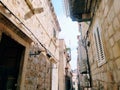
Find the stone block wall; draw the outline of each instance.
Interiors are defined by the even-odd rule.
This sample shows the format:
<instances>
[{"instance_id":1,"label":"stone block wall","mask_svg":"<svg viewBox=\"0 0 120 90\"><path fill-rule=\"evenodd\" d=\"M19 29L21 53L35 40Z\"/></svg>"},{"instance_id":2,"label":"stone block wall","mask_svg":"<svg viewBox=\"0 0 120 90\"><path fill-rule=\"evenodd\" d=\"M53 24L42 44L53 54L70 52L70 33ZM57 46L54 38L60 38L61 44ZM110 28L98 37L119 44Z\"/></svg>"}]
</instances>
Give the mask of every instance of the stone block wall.
<instances>
[{"instance_id":1,"label":"stone block wall","mask_svg":"<svg viewBox=\"0 0 120 90\"><path fill-rule=\"evenodd\" d=\"M28 42L24 40L25 39L19 37L15 32L10 32L10 29L6 26L5 25L3 26L0 22L0 38L2 38L2 33L4 33L12 38L16 41L20 43L20 44L25 46L26 48L24 56L25 56L23 61L25 62L21 63L21 66L24 66L20 68L21 69L19 70L23 72L20 72L19 73L18 83L19 81L18 85L21 87L17 87L21 90L50 90L51 88L51 73L52 73L51 69L52 69L51 67L49 58L47 57L45 53L43 53L43 52L38 55L29 55L30 53L35 54L36 51L40 50L37 44L36 43L37 47L35 45L31 44L28 44ZM30 49L29 46L30 45Z\"/></svg>"},{"instance_id":2,"label":"stone block wall","mask_svg":"<svg viewBox=\"0 0 120 90\"><path fill-rule=\"evenodd\" d=\"M65 41L62 39L60 39L59 42L60 54L59 52L60 57L59 62L59 68L58 73L59 87L58 86L59 90L65 90L65 74L66 60L66 48Z\"/></svg>"},{"instance_id":3,"label":"stone block wall","mask_svg":"<svg viewBox=\"0 0 120 90\"><path fill-rule=\"evenodd\" d=\"M33 55L29 56L27 64L26 68L27 67L25 74L26 72L25 77L25 81L24 86L25 90L50 90L51 86L50 87L51 83L50 78L51 71L50 62L49 62L47 57L43 54L42 53L39 55L35 55L37 56ZM34 47L32 50L33 54L34 53L34 49L33 51Z\"/></svg>"},{"instance_id":4,"label":"stone block wall","mask_svg":"<svg viewBox=\"0 0 120 90\"><path fill-rule=\"evenodd\" d=\"M29 46L30 45L31 47L31 42L38 43L36 44L40 45L38 47L44 48L42 47L44 46L50 53L53 59L53 62L57 62L55 61L59 60L59 43L58 36L60 29L57 19L56 15L55 14L54 9L50 0L11 0L13 1L7 0L2 0L1 2L4 4L0 4L0 13L1 13L9 20L15 25L15 27L19 28L20 31L25 34L26 37L29 37L30 40L29 44L28 46L26 43L25 42L25 47L27 45L26 49L26 52L24 56L25 60L23 63L24 63L23 72L22 72L20 89L23 90L44 90L46 87L46 90L49 90L51 85L50 84L51 80L50 82L50 71L53 71L51 70L50 69L50 62L47 58L46 55L41 56L41 54L34 57L35 56L28 56L28 55L30 52ZM16 36L21 33L15 30ZM58 79L54 79L54 83L58 83ZM14 37L15 41L19 41L19 38ZM54 73L54 75L58 76L57 73ZM56 36L54 39L54 33ZM27 38L26 41L26 42L29 41ZM23 35L23 39L25 39L25 38ZM41 45L40 43L42 43L43 46L42 46ZM43 58L40 57L45 57ZM9 27L9 24L8 25ZM10 31L11 33L11 30ZM54 32L55 30L55 33Z\"/></svg>"},{"instance_id":5,"label":"stone block wall","mask_svg":"<svg viewBox=\"0 0 120 90\"><path fill-rule=\"evenodd\" d=\"M92 24L89 29L90 33L89 34L89 39L91 43L90 47L89 48L89 56L91 69L92 77L93 88L96 90L118 90L118 89L120 86L120 4L119 0L101 0L101 2L96 12L95 13ZM97 20L101 29L101 36L104 50L105 54L105 57L106 63L102 64L99 68L96 56L95 47L95 41L93 35L93 31L96 27L95 26Z\"/></svg>"},{"instance_id":6,"label":"stone block wall","mask_svg":"<svg viewBox=\"0 0 120 90\"><path fill-rule=\"evenodd\" d=\"M59 52L58 45L59 43L58 36L60 29L57 19L56 15L55 14L54 9L51 3L51 1L35 0L36 1L28 0L11 0L13 1L6 0L2 0L2 2L15 16L12 15L4 6L0 5L0 11L10 20L23 32L34 41L34 42L39 43L35 38L35 37L53 54L56 59L59 59ZM56 38L53 37L54 33L54 29L56 32ZM14 17L16 16L17 18ZM33 8L33 12L32 10Z\"/></svg>"}]
</instances>

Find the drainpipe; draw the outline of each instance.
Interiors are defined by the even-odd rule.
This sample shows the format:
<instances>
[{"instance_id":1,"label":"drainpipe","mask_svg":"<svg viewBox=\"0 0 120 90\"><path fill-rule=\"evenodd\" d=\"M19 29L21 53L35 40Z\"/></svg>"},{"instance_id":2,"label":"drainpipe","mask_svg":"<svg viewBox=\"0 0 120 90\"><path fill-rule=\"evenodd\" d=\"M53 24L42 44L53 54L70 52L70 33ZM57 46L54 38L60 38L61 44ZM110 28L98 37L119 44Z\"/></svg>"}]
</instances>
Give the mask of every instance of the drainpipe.
<instances>
[{"instance_id":1,"label":"drainpipe","mask_svg":"<svg viewBox=\"0 0 120 90\"><path fill-rule=\"evenodd\" d=\"M90 85L90 87L92 87L92 83L91 72L89 59L88 55L87 42L88 32L87 30L87 34L85 40L85 47L87 59L88 70L90 81L89 79Z\"/></svg>"}]
</instances>

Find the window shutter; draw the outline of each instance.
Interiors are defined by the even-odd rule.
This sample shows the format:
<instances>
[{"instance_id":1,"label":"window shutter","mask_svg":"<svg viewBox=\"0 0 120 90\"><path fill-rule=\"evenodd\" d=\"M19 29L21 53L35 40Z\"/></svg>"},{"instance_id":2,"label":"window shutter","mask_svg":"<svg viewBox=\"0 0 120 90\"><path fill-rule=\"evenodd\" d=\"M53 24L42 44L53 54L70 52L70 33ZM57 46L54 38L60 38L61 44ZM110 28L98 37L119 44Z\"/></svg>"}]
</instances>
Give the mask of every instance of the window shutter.
<instances>
[{"instance_id":1,"label":"window shutter","mask_svg":"<svg viewBox=\"0 0 120 90\"><path fill-rule=\"evenodd\" d=\"M96 45L96 50L97 56L98 66L100 66L105 63L105 58L103 46L101 38L100 30L97 26L97 28L94 32L95 43Z\"/></svg>"}]
</instances>

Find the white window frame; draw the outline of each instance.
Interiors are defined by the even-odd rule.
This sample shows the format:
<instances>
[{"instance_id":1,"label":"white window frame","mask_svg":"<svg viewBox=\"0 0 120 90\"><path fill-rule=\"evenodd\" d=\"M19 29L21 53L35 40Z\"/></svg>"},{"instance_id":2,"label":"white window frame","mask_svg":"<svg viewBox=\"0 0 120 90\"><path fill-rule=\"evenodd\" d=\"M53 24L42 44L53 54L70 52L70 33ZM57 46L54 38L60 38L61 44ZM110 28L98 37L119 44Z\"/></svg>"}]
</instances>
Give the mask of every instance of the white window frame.
<instances>
[{"instance_id":1,"label":"white window frame","mask_svg":"<svg viewBox=\"0 0 120 90\"><path fill-rule=\"evenodd\" d=\"M98 23L96 23L93 33L94 41L96 49L96 55L98 64L98 68L99 67L106 63L104 50L103 45L102 39L101 36L101 29Z\"/></svg>"}]
</instances>

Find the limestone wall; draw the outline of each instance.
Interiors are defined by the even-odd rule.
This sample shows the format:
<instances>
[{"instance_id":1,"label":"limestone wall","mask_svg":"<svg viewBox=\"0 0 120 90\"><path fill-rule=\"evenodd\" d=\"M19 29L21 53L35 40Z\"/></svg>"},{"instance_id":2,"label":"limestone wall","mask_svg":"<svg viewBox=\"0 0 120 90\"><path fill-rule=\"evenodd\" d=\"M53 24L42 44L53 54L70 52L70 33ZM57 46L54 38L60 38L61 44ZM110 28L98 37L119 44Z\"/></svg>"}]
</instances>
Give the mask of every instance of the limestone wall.
<instances>
[{"instance_id":1,"label":"limestone wall","mask_svg":"<svg viewBox=\"0 0 120 90\"><path fill-rule=\"evenodd\" d=\"M59 56L60 54L59 65L59 71L58 69L59 73L58 71L59 75L58 73L59 79L58 77L59 83L59 90L65 90L65 74L66 60L66 48L65 41L62 39L60 39L60 43L59 48L60 46L60 51Z\"/></svg>"},{"instance_id":2,"label":"limestone wall","mask_svg":"<svg viewBox=\"0 0 120 90\"><path fill-rule=\"evenodd\" d=\"M54 11L53 7L50 1L38 0L11 0L13 1L7 0L2 0L2 2L15 16L14 16L2 5L0 5L0 9L2 13L16 25L26 34L31 38L34 42L39 43L35 38L36 37L50 52L54 55L56 59L59 59L58 50L58 43L59 45L57 38L58 40L58 34L60 30L58 22L55 14ZM56 38L53 37L54 33L54 29L56 32ZM15 18L16 15L17 18ZM16 19L18 18L19 20ZM34 33L34 37L33 35Z\"/></svg>"},{"instance_id":3,"label":"limestone wall","mask_svg":"<svg viewBox=\"0 0 120 90\"><path fill-rule=\"evenodd\" d=\"M0 6L0 13L1 13L9 20L13 23L12 25L15 24L14 28L15 27L19 28L19 32L16 30L12 33L16 35L17 36L12 38L16 40L17 41L19 41L23 43L20 38L19 35L20 34L21 35L20 31L24 32L22 33L27 35L25 35L27 38L28 36L31 41L30 43L29 40L22 36L23 41L25 38L25 43L27 47L26 46L25 55L24 54L25 61L23 62L23 66L24 67L20 68L22 72L22 75L20 75L20 90L50 90L52 81L51 79L52 75L51 76L52 70L52 66L50 66L50 61L48 57L46 56L46 52L43 52L37 55L28 55L32 52L34 54L39 50L43 49L40 44L41 42L45 48L51 52L53 60L57 61L58 59L59 61L59 46L58 48L59 43L58 36L60 29L54 10L50 1L46 0L2 0L3 6L1 3ZM57 79L53 81L55 82L54 83L58 83L58 79ZM33 42L36 46L37 44L37 48L32 45ZM4 26L5 25L7 21L6 20L4 25L2 21L2 25ZM57 78L57 74L54 71L54 76L55 74ZM7 28L4 28L3 31L7 30ZM12 28L8 31L11 32L12 32ZM54 34L55 35L57 36L55 38ZM0 14L0 18L1 20L1 16ZM7 27L9 24L5 26ZM0 28L1 30L1 26L0 24ZM29 41L29 45L27 45L28 43ZM9 26L12 27L11 25ZM56 85L57 88L57 84Z\"/></svg>"},{"instance_id":4,"label":"limestone wall","mask_svg":"<svg viewBox=\"0 0 120 90\"><path fill-rule=\"evenodd\" d=\"M25 77L24 89L27 90L50 90L50 84L51 86L50 82L51 84L50 79L50 72L51 74L50 69L51 69L50 67L50 63L45 55L44 57L44 54L39 54L41 55L33 56L29 56L28 62L27 64L27 68L26 72L27 70Z\"/></svg>"},{"instance_id":5,"label":"limestone wall","mask_svg":"<svg viewBox=\"0 0 120 90\"><path fill-rule=\"evenodd\" d=\"M90 31L89 35L89 39L91 43L90 47L89 48L89 56L91 67L93 88L96 90L118 90L118 87L120 87L120 1L118 0L101 0L101 3L98 9L95 13L95 15L93 19L92 25L90 27L89 31ZM106 63L105 63L100 66L98 66L97 58L95 50L95 42L93 34L94 29L98 28L95 26L98 21L98 23L101 29L101 35L104 51L105 55L105 59Z\"/></svg>"}]
</instances>

